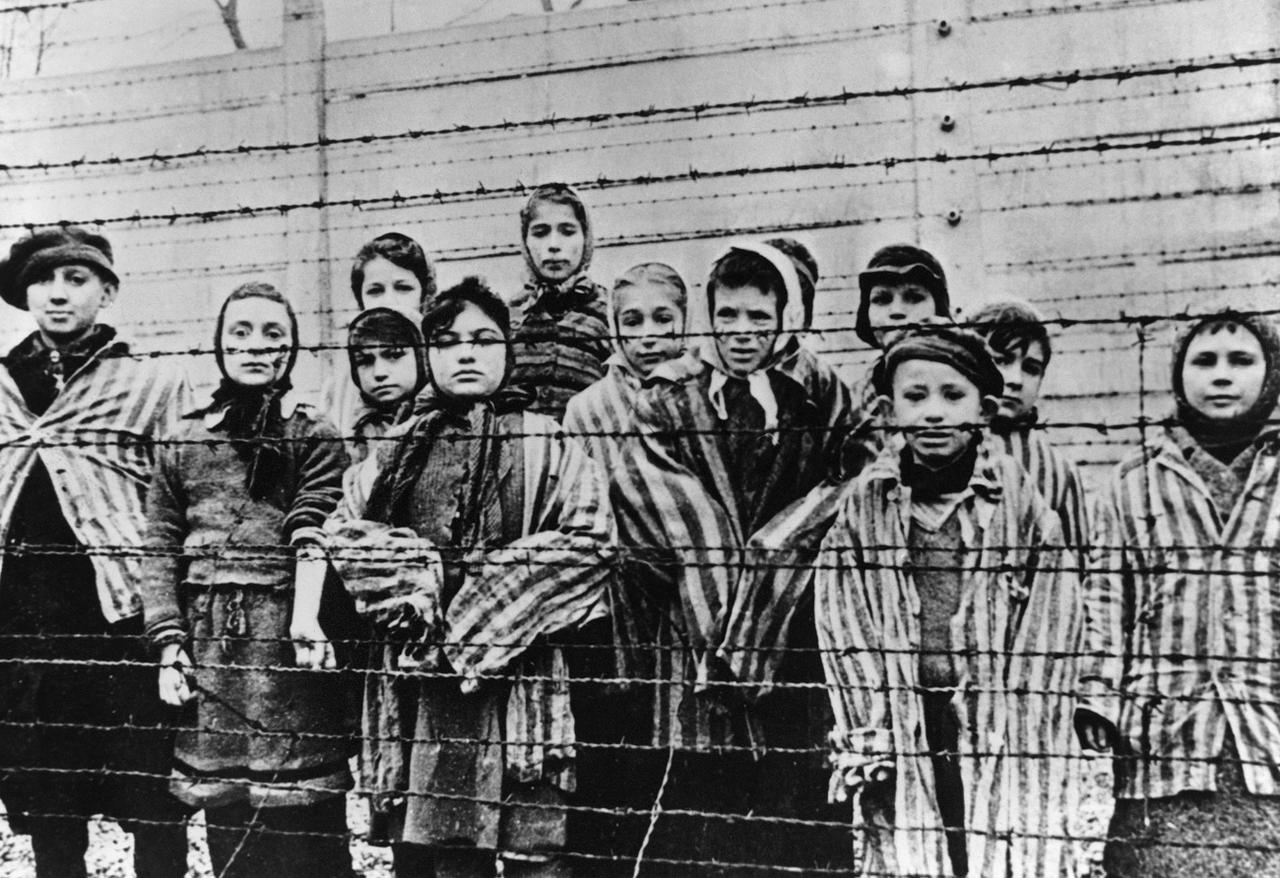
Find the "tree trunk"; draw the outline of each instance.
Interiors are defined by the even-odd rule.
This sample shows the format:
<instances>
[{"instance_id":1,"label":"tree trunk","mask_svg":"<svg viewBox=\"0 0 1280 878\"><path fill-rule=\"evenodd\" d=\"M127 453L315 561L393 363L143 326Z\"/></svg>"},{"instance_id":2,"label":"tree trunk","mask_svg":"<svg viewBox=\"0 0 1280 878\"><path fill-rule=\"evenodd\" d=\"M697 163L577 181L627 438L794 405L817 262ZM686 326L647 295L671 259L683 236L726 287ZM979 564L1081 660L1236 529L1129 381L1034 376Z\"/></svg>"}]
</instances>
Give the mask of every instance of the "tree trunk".
<instances>
[{"instance_id":1,"label":"tree trunk","mask_svg":"<svg viewBox=\"0 0 1280 878\"><path fill-rule=\"evenodd\" d=\"M219 10L224 23L236 49L243 50L249 48L243 36L238 18L238 0L212 0Z\"/></svg>"}]
</instances>

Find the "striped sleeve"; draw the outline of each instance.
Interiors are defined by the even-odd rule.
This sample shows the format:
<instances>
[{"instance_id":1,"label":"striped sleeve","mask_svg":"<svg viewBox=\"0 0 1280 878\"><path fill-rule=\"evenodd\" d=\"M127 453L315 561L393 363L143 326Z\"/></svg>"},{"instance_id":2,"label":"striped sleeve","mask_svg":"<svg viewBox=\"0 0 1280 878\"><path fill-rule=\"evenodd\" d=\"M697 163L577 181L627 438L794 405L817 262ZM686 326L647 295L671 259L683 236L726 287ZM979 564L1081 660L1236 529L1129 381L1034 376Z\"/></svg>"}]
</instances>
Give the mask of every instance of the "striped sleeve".
<instances>
[{"instance_id":1,"label":"striped sleeve","mask_svg":"<svg viewBox=\"0 0 1280 878\"><path fill-rule=\"evenodd\" d=\"M850 496L824 541L818 557L815 581L815 623L836 725L831 739L841 769L867 781L878 766L893 766L894 756L890 688L881 635L885 625L879 605L862 571L866 568L860 547L856 519L859 496Z\"/></svg>"},{"instance_id":2,"label":"striped sleeve","mask_svg":"<svg viewBox=\"0 0 1280 878\"><path fill-rule=\"evenodd\" d=\"M1086 575L1083 589L1084 615L1084 652L1080 677L1080 705L1118 725L1121 699L1120 689L1128 646L1124 622L1132 595L1133 579L1130 561L1124 548L1127 544L1123 529L1119 500L1123 487L1118 476L1095 508Z\"/></svg>"},{"instance_id":3,"label":"striped sleeve","mask_svg":"<svg viewBox=\"0 0 1280 878\"><path fill-rule=\"evenodd\" d=\"M527 415L525 467L532 468L533 494L526 492L531 532L501 548L488 550L475 559L459 592L450 603L446 622L449 632L445 652L459 673L472 676L500 671L525 652L535 638L575 625L600 604L612 568L615 530L602 479L595 464L577 442L552 435L535 435L534 415Z\"/></svg>"}]
</instances>

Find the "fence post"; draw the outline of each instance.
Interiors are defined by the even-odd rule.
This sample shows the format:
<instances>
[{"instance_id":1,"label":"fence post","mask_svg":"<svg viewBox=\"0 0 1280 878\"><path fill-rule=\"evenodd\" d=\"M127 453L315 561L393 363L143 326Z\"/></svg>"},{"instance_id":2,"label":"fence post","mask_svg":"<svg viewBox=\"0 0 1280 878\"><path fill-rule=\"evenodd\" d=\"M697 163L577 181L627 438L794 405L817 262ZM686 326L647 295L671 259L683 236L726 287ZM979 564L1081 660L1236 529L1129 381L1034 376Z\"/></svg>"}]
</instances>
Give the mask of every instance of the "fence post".
<instances>
[{"instance_id":1,"label":"fence post","mask_svg":"<svg viewBox=\"0 0 1280 878\"><path fill-rule=\"evenodd\" d=\"M283 7L283 53L282 105L285 143L320 143L325 135L325 26L322 0L285 0ZM299 312L302 345L330 345L334 339L328 207L305 207L290 211L286 219L285 252L285 290ZM286 162L290 179L290 204L323 204L328 200L327 157L324 146L292 151ZM315 390L322 377L327 377L334 356L328 350L309 353L311 368L300 369L295 380L303 391Z\"/></svg>"}]
</instances>

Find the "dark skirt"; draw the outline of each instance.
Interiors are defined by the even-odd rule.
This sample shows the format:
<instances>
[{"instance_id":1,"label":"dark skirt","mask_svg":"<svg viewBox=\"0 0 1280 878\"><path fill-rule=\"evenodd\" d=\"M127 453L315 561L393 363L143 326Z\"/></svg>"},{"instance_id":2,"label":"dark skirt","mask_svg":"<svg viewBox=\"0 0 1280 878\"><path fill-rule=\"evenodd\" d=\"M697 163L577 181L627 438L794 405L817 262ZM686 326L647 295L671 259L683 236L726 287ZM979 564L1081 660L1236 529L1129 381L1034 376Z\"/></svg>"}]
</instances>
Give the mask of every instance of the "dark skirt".
<instances>
[{"instance_id":1,"label":"dark skirt","mask_svg":"<svg viewBox=\"0 0 1280 878\"><path fill-rule=\"evenodd\" d=\"M183 821L188 811L168 793L175 715L157 698L157 671L137 616L111 625L102 614L93 566L71 538L62 544L65 551L21 552L12 540L0 582L0 757L0 790L14 831L28 832L39 815L91 816L99 813L120 820ZM68 533L51 534L45 545Z\"/></svg>"},{"instance_id":2,"label":"dark skirt","mask_svg":"<svg viewBox=\"0 0 1280 878\"><path fill-rule=\"evenodd\" d=\"M1255 878L1280 874L1280 798L1250 795L1246 787L1234 738L1228 729L1222 754L1217 759L1217 790L1212 792L1187 792L1174 796L1147 800L1117 799L1104 857L1105 872L1113 878Z\"/></svg>"},{"instance_id":3,"label":"dark skirt","mask_svg":"<svg viewBox=\"0 0 1280 878\"><path fill-rule=\"evenodd\" d=\"M177 783L174 788L193 805L225 806L237 800L270 807L300 807L343 792L353 786L347 763L355 752L359 703L359 673L347 670L313 671L296 668L289 633L293 591L258 587L206 587L186 585L184 591L196 685L195 718L178 731L174 761L184 776L201 779L197 784Z\"/></svg>"},{"instance_id":4,"label":"dark skirt","mask_svg":"<svg viewBox=\"0 0 1280 878\"><path fill-rule=\"evenodd\" d=\"M416 686L416 718L409 760L409 779L403 828L392 835L410 845L446 848L470 848L516 853L536 857L553 857L565 849L567 820L566 798L559 788L546 781L522 785L506 779L503 752L503 719L510 690L506 685L484 685L474 694L461 694L457 677L424 680Z\"/></svg>"}]
</instances>

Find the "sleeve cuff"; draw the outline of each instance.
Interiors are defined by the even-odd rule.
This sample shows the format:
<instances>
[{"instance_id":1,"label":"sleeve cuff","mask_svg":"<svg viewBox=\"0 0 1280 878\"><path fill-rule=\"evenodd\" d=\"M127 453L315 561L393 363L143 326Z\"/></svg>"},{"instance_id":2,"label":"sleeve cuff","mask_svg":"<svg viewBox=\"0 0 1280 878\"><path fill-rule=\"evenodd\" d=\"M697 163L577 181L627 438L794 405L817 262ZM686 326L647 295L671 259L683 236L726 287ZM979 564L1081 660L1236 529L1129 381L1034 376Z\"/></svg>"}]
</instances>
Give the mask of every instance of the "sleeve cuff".
<instances>
[{"instance_id":1,"label":"sleeve cuff","mask_svg":"<svg viewBox=\"0 0 1280 878\"><path fill-rule=\"evenodd\" d=\"M176 627L166 627L151 633L151 638L154 649L158 652L167 646L175 644L184 645L187 640L187 634L184 629Z\"/></svg>"}]
</instances>

